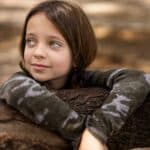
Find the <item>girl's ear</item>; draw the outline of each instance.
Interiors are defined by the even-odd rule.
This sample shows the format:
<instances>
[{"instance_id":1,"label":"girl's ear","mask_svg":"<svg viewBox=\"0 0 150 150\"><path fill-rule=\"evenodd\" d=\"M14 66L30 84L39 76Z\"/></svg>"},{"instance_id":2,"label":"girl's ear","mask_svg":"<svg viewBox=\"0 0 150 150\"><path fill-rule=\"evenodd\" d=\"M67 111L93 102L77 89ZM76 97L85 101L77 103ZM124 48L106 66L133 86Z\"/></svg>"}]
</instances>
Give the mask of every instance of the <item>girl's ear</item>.
<instances>
[{"instance_id":1,"label":"girl's ear","mask_svg":"<svg viewBox=\"0 0 150 150\"><path fill-rule=\"evenodd\" d=\"M73 60L72 65L72 67L75 68L77 68L77 66L75 62Z\"/></svg>"},{"instance_id":2,"label":"girl's ear","mask_svg":"<svg viewBox=\"0 0 150 150\"><path fill-rule=\"evenodd\" d=\"M73 68L76 68L78 66L75 64L73 64Z\"/></svg>"},{"instance_id":3,"label":"girl's ear","mask_svg":"<svg viewBox=\"0 0 150 150\"><path fill-rule=\"evenodd\" d=\"M72 67L75 72L77 71L77 66L74 62L72 66Z\"/></svg>"}]
</instances>

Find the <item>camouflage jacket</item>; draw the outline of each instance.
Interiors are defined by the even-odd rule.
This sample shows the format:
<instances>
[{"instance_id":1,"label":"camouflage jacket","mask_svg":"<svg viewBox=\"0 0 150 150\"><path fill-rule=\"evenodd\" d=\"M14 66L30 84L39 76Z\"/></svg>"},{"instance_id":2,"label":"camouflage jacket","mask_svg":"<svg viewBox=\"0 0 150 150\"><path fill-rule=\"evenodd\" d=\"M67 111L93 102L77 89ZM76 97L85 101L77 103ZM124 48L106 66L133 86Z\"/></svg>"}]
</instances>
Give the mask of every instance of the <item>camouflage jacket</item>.
<instances>
[{"instance_id":1,"label":"camouflage jacket","mask_svg":"<svg viewBox=\"0 0 150 150\"><path fill-rule=\"evenodd\" d=\"M6 103L10 105L22 113L28 118L32 120L32 121L60 134L65 138L69 140L75 140L79 138L85 128L88 128L91 133L96 137L102 141L107 143L107 138L114 133L120 131L118 130L122 127L129 116L136 109L141 105L148 94L150 90L150 74L146 74L142 72L134 70L122 69L113 69L115 70L103 71L84 71L81 75L81 79L83 83L82 87L89 87L96 86L111 89L110 93L108 97L100 108L94 111L94 113L90 116L84 116L79 114L70 108L69 105L62 101L61 98L57 97L55 93L33 79L23 72L16 73L0 86L0 99L6 100Z\"/></svg>"}]
</instances>

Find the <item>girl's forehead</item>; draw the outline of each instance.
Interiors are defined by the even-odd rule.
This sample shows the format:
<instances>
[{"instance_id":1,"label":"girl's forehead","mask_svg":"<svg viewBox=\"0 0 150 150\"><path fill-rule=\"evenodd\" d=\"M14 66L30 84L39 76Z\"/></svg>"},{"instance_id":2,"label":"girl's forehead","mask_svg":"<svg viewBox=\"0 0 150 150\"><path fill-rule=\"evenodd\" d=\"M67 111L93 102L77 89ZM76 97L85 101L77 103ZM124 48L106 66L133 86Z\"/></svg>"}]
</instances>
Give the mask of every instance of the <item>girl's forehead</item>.
<instances>
[{"instance_id":1,"label":"girl's forehead","mask_svg":"<svg viewBox=\"0 0 150 150\"><path fill-rule=\"evenodd\" d=\"M37 13L31 16L27 23L27 27L30 26L34 26L32 25L37 26L43 25L41 26L47 26L45 25L49 26L52 25L50 26L55 26L50 19L49 20L43 12L38 12L40 13Z\"/></svg>"},{"instance_id":2,"label":"girl's forehead","mask_svg":"<svg viewBox=\"0 0 150 150\"><path fill-rule=\"evenodd\" d=\"M44 35L53 35L58 36L64 39L64 38L60 32L50 19L48 19L44 13L38 13L34 15L29 19L29 20L27 24L26 32L27 34L32 33Z\"/></svg>"}]
</instances>

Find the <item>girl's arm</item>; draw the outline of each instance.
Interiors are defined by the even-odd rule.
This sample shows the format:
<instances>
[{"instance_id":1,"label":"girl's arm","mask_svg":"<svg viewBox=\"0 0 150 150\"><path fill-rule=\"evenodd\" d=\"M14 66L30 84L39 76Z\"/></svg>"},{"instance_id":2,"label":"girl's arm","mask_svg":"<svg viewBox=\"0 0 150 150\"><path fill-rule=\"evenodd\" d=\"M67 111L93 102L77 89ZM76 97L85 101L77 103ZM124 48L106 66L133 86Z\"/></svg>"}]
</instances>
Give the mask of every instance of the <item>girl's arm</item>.
<instances>
[{"instance_id":1,"label":"girl's arm","mask_svg":"<svg viewBox=\"0 0 150 150\"><path fill-rule=\"evenodd\" d=\"M97 86L111 89L110 93L108 97L104 102L100 109L98 109L94 112L92 116L88 116L86 124L87 129L97 138L103 143L106 143L109 136L119 131L119 130L124 124L127 119L132 113L135 110L142 104L148 94L150 90L150 74L145 74L142 72L137 71L133 70L122 69L118 69L116 70L112 70L104 72L96 71L98 72L85 72L83 75L83 79L85 86ZM85 142L83 141L81 140L81 142Z\"/></svg>"},{"instance_id":2,"label":"girl's arm","mask_svg":"<svg viewBox=\"0 0 150 150\"><path fill-rule=\"evenodd\" d=\"M51 92L34 80L23 73L20 72L15 74L3 84L0 88L0 99L5 99L6 103L12 106L18 110L31 120L36 123L46 127L47 128L55 131L62 135L63 137L69 140L73 140L77 139L82 132L83 131L85 118L84 116L79 116L75 111L70 108L68 104L64 103L60 98L56 96L54 92Z\"/></svg>"}]
</instances>

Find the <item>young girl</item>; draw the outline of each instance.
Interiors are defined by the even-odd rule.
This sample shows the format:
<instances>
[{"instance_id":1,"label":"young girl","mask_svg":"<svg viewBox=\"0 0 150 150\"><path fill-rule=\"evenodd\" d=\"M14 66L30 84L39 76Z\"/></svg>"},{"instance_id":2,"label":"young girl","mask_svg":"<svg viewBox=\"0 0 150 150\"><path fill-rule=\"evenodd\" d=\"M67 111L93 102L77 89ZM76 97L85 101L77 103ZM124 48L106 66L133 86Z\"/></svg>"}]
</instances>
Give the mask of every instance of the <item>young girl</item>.
<instances>
[{"instance_id":1,"label":"young girl","mask_svg":"<svg viewBox=\"0 0 150 150\"><path fill-rule=\"evenodd\" d=\"M23 71L16 73L1 86L0 93L0 99L6 100L6 103L12 106L34 122L56 132L66 139L73 142L79 142L80 140L79 150L106 150L107 139L121 128L129 116L136 109L141 105L148 94L150 90L150 75L136 70L120 69L115 69L103 72L101 71L87 71L85 70L95 57L97 49L96 40L91 26L86 16L79 6L62 0L52 0L43 2L33 8L29 13L26 18L23 31L21 43L21 49L22 60L21 64ZM84 116L79 114L70 108L68 104L64 103L61 99L56 96L54 90L72 88L92 87L95 86L111 89L111 92L101 108L97 109L91 116Z\"/></svg>"}]
</instances>

